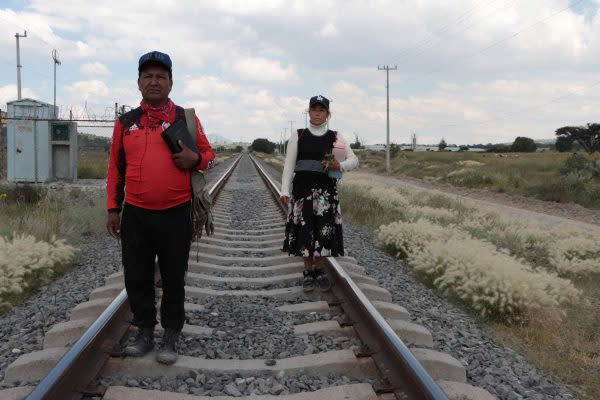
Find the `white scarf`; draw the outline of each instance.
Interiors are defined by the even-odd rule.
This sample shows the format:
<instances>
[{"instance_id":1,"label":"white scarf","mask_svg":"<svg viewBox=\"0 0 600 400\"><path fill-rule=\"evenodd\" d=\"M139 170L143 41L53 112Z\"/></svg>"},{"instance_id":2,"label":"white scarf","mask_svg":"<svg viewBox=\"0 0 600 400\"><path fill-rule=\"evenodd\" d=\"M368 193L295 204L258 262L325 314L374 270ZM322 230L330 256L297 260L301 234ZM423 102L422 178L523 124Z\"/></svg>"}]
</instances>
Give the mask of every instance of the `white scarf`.
<instances>
[{"instance_id":1,"label":"white scarf","mask_svg":"<svg viewBox=\"0 0 600 400\"><path fill-rule=\"evenodd\" d=\"M316 136L323 136L328 130L328 121L327 121L320 125L314 125L311 123L309 123L309 127L308 128L311 133Z\"/></svg>"}]
</instances>

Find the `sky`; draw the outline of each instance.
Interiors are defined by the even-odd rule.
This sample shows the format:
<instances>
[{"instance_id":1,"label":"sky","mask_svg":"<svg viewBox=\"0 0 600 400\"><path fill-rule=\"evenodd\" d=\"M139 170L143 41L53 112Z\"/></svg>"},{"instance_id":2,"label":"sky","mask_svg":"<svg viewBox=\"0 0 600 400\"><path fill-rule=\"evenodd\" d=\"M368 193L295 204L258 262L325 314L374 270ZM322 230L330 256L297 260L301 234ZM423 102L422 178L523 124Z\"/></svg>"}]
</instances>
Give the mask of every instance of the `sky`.
<instances>
[{"instance_id":1,"label":"sky","mask_svg":"<svg viewBox=\"0 0 600 400\"><path fill-rule=\"evenodd\" d=\"M57 48L61 64L57 68L57 102L63 115L102 117L114 115L114 103L137 106L141 98L136 84L138 57L149 50L168 52L173 61L174 84L171 99L183 107L194 107L207 133L247 142L261 136L276 141L290 134L290 121L294 129L304 127L308 98L319 93L331 100L330 128L342 132L350 142L357 136L365 145L386 142L386 73L377 66L398 66L389 73L391 142L408 143L415 132L420 144L435 144L444 138L448 144L464 144L509 142L519 135L539 139L553 138L556 128L600 121L600 0L405 0L385 1L215 0L209 1L143 0L98 1L50 0L0 0L0 109L17 97L15 34L27 30L28 37L21 39L22 96L53 102L53 71L52 50Z\"/></svg>"}]
</instances>

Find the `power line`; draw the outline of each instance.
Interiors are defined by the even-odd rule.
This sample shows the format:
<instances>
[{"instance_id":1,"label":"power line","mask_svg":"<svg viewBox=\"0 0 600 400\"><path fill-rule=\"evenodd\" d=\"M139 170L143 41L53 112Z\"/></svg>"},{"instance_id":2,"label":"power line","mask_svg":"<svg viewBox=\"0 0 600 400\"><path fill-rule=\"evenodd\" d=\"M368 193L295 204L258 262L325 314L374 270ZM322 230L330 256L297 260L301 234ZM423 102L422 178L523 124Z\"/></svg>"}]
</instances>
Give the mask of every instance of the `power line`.
<instances>
[{"instance_id":1,"label":"power line","mask_svg":"<svg viewBox=\"0 0 600 400\"><path fill-rule=\"evenodd\" d=\"M421 44L425 44L430 42L435 39L437 39L435 35L439 35L443 33L451 26L456 23L460 23L462 19L480 6L474 6L466 12L462 14L454 21L447 23L432 34L430 33L431 38L421 40L416 46L412 46L417 50ZM412 49L408 48L398 54L397 57L402 57Z\"/></svg>"},{"instance_id":2,"label":"power line","mask_svg":"<svg viewBox=\"0 0 600 400\"><path fill-rule=\"evenodd\" d=\"M476 25L482 20L491 15L497 13L501 9L509 7L517 3L519 0L510 0L501 5L500 5L484 15L479 17L479 20L472 23L454 32L450 33L443 38L446 39L453 36L458 34L469 30ZM438 37L436 41L430 46L424 46L418 49L412 56L416 56L422 53L426 50L430 49L441 43L442 38ZM407 57L403 57L404 60ZM431 41L428 42L431 43ZM402 61L402 59L399 60Z\"/></svg>"},{"instance_id":3,"label":"power line","mask_svg":"<svg viewBox=\"0 0 600 400\"><path fill-rule=\"evenodd\" d=\"M550 19L563 12L569 10L571 6L575 6L583 2L585 0L576 0L573 4L557 11L548 16L535 21L523 28L505 37L495 41L485 47L478 50L470 54L463 56L459 57L460 60L463 61L474 57L500 44L508 41L519 35L524 32L529 30L540 24L544 23ZM439 72L443 66L448 63L440 63L437 68L424 72L424 75L430 75L436 72Z\"/></svg>"}]
</instances>

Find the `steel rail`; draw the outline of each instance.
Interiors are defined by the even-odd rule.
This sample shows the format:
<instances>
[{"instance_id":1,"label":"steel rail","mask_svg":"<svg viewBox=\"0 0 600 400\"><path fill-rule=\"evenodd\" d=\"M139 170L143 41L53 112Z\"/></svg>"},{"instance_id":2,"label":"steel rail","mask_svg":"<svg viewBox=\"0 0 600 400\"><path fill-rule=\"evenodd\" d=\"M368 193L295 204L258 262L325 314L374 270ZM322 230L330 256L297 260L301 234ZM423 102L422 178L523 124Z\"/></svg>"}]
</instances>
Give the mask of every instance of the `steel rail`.
<instances>
[{"instance_id":1,"label":"steel rail","mask_svg":"<svg viewBox=\"0 0 600 400\"><path fill-rule=\"evenodd\" d=\"M26 399L31 400L80 399L86 392L87 386L99 372L113 350L130 326L131 314L126 291L124 288L119 294L73 346L63 356L47 375L34 389ZM227 169L211 187L209 193L211 197L216 197L225 184L242 157L241 154Z\"/></svg>"},{"instance_id":2,"label":"steel rail","mask_svg":"<svg viewBox=\"0 0 600 400\"><path fill-rule=\"evenodd\" d=\"M448 400L446 395L415 357L365 295L334 257L326 257L327 273L333 284L334 293L341 301L341 306L349 317L360 339L368 348L370 355L383 375L388 381L389 386L387 390L394 393L398 399L419 400ZM265 183L273 194L282 211L286 214L286 208L280 199L282 194L261 164L251 155L251 159Z\"/></svg>"}]
</instances>

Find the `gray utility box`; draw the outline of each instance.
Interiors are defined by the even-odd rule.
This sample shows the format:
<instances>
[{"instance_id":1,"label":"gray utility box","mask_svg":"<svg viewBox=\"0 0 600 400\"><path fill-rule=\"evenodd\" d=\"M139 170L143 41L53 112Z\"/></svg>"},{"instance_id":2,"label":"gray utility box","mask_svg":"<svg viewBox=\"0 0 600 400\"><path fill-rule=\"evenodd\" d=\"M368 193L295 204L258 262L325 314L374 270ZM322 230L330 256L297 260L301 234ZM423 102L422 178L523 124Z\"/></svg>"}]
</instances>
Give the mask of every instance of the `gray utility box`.
<instances>
[{"instance_id":1,"label":"gray utility box","mask_svg":"<svg viewBox=\"0 0 600 400\"><path fill-rule=\"evenodd\" d=\"M71 121L57 120L54 117L57 111L53 105L28 98L7 103L8 113L7 148L7 177L10 182L46 182L56 180L76 181L77 177L77 156L78 152L77 137L77 124Z\"/></svg>"}]
</instances>

